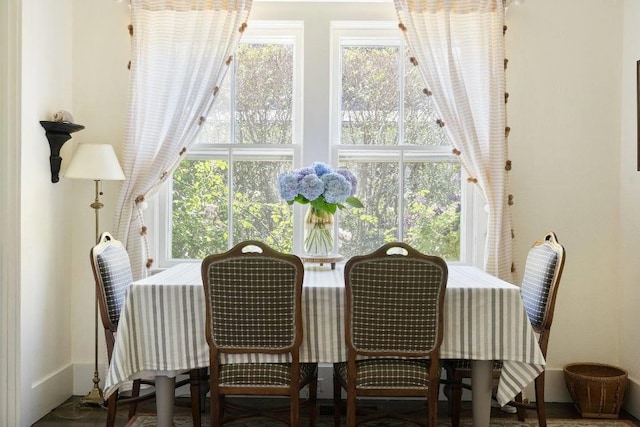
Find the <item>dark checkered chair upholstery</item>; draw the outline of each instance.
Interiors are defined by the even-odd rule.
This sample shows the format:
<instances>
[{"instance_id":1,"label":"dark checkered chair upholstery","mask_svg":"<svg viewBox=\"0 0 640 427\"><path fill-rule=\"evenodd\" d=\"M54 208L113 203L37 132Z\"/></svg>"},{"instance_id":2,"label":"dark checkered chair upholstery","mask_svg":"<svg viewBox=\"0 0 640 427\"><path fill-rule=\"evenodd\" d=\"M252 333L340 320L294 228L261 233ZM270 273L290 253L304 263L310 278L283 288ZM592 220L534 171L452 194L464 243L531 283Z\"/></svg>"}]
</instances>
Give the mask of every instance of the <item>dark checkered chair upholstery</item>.
<instances>
[{"instance_id":1,"label":"dark checkered chair upholstery","mask_svg":"<svg viewBox=\"0 0 640 427\"><path fill-rule=\"evenodd\" d=\"M109 363L111 361L120 315L125 299L126 292L133 281L129 256L121 242L113 238L110 233L105 232L100 235L98 243L90 250L90 258L96 286L96 294L105 335ZM117 408L118 404L129 404L129 419L135 415L137 403L156 397L153 387L140 395L141 384L153 386L153 381L143 380L135 380L130 395L126 395L117 391L109 397L107 405L107 427L114 426ZM190 383L192 396L200 396L200 381L206 376L206 370L195 369L189 372L189 379L175 382L177 387ZM191 400L194 426L201 426L200 397Z\"/></svg>"},{"instance_id":2,"label":"dark checkered chair upholstery","mask_svg":"<svg viewBox=\"0 0 640 427\"><path fill-rule=\"evenodd\" d=\"M340 416L343 403L341 395L343 389L347 391L347 427L378 418L391 417L435 427L437 422L437 408L440 376L439 353L443 337L443 320L444 300L448 275L447 264L440 258L423 254L404 243L396 242L387 244L370 254L352 257L345 265L345 288L346 294L345 329L348 352L348 362L334 364L334 421L336 426L340 426ZM417 397L426 399L428 403L428 413L422 405L417 419L401 413L383 413L375 408L358 408L356 418L356 398L362 396L391 397Z\"/></svg>"},{"instance_id":3,"label":"dark checkered chair upholstery","mask_svg":"<svg viewBox=\"0 0 640 427\"><path fill-rule=\"evenodd\" d=\"M533 329L539 336L538 342L542 353L546 359L549 338L557 292L565 261L565 248L559 244L555 233L550 232L540 241L536 241L527 256L521 287L521 293L525 309ZM460 423L460 405L462 389L471 387L462 381L471 377L470 361L464 360L444 360L443 365L447 372L447 385L444 390L449 399L449 406L453 427L458 427ZM523 403L522 394L516 396L515 401L507 403L510 407L515 407L520 421L524 421L527 409L536 410L540 427L546 427L546 414L544 402L544 381L545 375L544 371L535 379L535 387L536 401L532 403ZM493 375L494 380L500 379L501 361L495 361Z\"/></svg>"},{"instance_id":4,"label":"dark checkered chair upholstery","mask_svg":"<svg viewBox=\"0 0 640 427\"><path fill-rule=\"evenodd\" d=\"M244 241L225 253L210 255L202 261L202 275L206 304L206 336L210 351L211 393L212 426L218 426L235 419L250 416L263 416L298 427L301 407L308 407L311 426L315 426L317 389L317 363L299 363L299 350L303 335L301 306L304 271L302 262L297 256L278 252L263 243L255 241ZM284 408L268 408L263 411L231 404L224 398L230 395L272 395L289 397L289 416L285 417L277 411ZM257 354L281 354L291 363L220 363L225 353L245 354L252 358ZM299 397L300 389L309 384L309 398L302 402Z\"/></svg>"}]
</instances>

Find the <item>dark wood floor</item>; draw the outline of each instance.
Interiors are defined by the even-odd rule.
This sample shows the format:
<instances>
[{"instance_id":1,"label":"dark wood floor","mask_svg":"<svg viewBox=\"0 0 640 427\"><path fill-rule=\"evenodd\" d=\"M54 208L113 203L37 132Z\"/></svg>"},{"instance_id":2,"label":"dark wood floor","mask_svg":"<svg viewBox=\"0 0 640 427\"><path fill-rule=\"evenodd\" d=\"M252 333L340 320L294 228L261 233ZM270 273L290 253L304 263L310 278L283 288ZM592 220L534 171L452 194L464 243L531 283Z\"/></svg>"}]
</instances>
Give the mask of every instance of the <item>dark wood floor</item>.
<instances>
[{"instance_id":1,"label":"dark wood floor","mask_svg":"<svg viewBox=\"0 0 640 427\"><path fill-rule=\"evenodd\" d=\"M104 427L106 418L106 409L96 406L79 404L80 396L74 396L37 422L31 427ZM580 418L579 414L571 403L547 403L547 415L549 419L563 419ZM187 399L178 397L176 401L177 406L175 410L176 413L190 413ZM140 404L138 412L155 413L155 401L151 400ZM331 406L331 400L321 400L319 404L321 416L330 416ZM120 427L126 425L127 407L119 408L116 426ZM514 417L514 415L505 413L497 408L492 408L492 417ZM471 417L471 402L463 402L463 417ZM619 418L631 420L636 426L640 426L640 422L622 410ZM447 414L447 403L442 401L439 408L440 414ZM532 412L530 416L535 416Z\"/></svg>"}]
</instances>

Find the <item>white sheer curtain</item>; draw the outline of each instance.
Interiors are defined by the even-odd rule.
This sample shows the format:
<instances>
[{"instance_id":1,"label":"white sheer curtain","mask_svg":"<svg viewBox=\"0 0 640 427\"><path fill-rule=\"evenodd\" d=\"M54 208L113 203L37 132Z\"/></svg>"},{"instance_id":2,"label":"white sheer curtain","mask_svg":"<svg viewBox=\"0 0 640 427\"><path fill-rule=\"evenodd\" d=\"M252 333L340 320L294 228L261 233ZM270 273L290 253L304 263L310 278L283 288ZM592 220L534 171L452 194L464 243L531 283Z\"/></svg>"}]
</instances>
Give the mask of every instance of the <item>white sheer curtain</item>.
<instances>
[{"instance_id":1,"label":"white sheer curtain","mask_svg":"<svg viewBox=\"0 0 640 427\"><path fill-rule=\"evenodd\" d=\"M122 155L123 167L127 179L121 187L115 215L115 231L117 238L125 243L131 258L134 278L145 277L153 262L149 256L142 211L163 182L168 178L198 134L200 127L212 105L222 80L232 59L232 55L243 31L252 5L252 0L131 0L132 38L128 118Z\"/></svg>"},{"instance_id":2,"label":"white sheer curtain","mask_svg":"<svg viewBox=\"0 0 640 427\"><path fill-rule=\"evenodd\" d=\"M472 182L476 182L488 206L488 218L485 254L485 270L506 280L512 281L512 227L509 209L508 180L507 173L510 168L507 155L506 130L506 107L504 45L504 13L503 0L394 0L402 29L412 54L426 84L425 93L431 94L454 148Z\"/></svg>"}]
</instances>

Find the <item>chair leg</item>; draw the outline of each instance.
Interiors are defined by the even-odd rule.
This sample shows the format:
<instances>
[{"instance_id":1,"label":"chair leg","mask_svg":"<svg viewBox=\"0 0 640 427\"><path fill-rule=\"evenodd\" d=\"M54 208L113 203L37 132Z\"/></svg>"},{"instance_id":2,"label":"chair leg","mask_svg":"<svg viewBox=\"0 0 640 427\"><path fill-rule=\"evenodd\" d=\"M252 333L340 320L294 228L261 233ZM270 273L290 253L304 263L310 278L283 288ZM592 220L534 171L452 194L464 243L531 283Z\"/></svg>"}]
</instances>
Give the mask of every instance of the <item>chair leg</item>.
<instances>
[{"instance_id":1,"label":"chair leg","mask_svg":"<svg viewBox=\"0 0 640 427\"><path fill-rule=\"evenodd\" d=\"M428 405L428 427L437 427L438 413L437 414L438 408L438 402L439 386L439 382L435 387L431 385L429 386Z\"/></svg>"},{"instance_id":2,"label":"chair leg","mask_svg":"<svg viewBox=\"0 0 640 427\"><path fill-rule=\"evenodd\" d=\"M309 423L310 427L315 427L316 423L317 413L317 396L318 380L316 375L309 385L309 406L310 404L309 413Z\"/></svg>"},{"instance_id":3,"label":"chair leg","mask_svg":"<svg viewBox=\"0 0 640 427\"><path fill-rule=\"evenodd\" d=\"M117 390L108 398L107 409L107 414L106 427L114 427L115 423L117 407L118 392Z\"/></svg>"},{"instance_id":4,"label":"chair leg","mask_svg":"<svg viewBox=\"0 0 640 427\"><path fill-rule=\"evenodd\" d=\"M222 411L223 401L224 397L219 394L219 390L217 390L217 387L212 387L211 396L211 427L220 427L222 419Z\"/></svg>"},{"instance_id":5,"label":"chair leg","mask_svg":"<svg viewBox=\"0 0 640 427\"><path fill-rule=\"evenodd\" d=\"M200 384L201 380L200 375L200 369L191 369L189 373L190 379L190 395L192 415L193 425L195 427L201 427L201 403Z\"/></svg>"},{"instance_id":6,"label":"chair leg","mask_svg":"<svg viewBox=\"0 0 640 427\"><path fill-rule=\"evenodd\" d=\"M133 381L131 396L134 397L138 397L140 394L141 382L138 380ZM137 410L137 402L132 402L129 406L128 417L129 419L133 418Z\"/></svg>"},{"instance_id":7,"label":"chair leg","mask_svg":"<svg viewBox=\"0 0 640 427\"><path fill-rule=\"evenodd\" d=\"M539 427L546 427L547 425L545 404L544 395L545 379L545 375L544 371L536 378L535 383L536 405L537 413L538 417Z\"/></svg>"},{"instance_id":8,"label":"chair leg","mask_svg":"<svg viewBox=\"0 0 640 427\"><path fill-rule=\"evenodd\" d=\"M290 409L290 426L299 426L300 401L300 391L298 387L289 398L291 398Z\"/></svg>"},{"instance_id":9,"label":"chair leg","mask_svg":"<svg viewBox=\"0 0 640 427\"><path fill-rule=\"evenodd\" d=\"M208 368L201 368L199 373L200 377L200 395L201 413L203 413L206 406L207 397L207 393L210 391L209 376Z\"/></svg>"},{"instance_id":10,"label":"chair leg","mask_svg":"<svg viewBox=\"0 0 640 427\"><path fill-rule=\"evenodd\" d=\"M522 407L523 402L523 398L522 393L518 393L515 397L514 402L521 404L516 406L517 419L520 421L525 421L526 415L526 407L525 409L523 405Z\"/></svg>"},{"instance_id":11,"label":"chair leg","mask_svg":"<svg viewBox=\"0 0 640 427\"><path fill-rule=\"evenodd\" d=\"M356 386L349 381L347 392L347 427L356 427Z\"/></svg>"},{"instance_id":12,"label":"chair leg","mask_svg":"<svg viewBox=\"0 0 640 427\"><path fill-rule=\"evenodd\" d=\"M451 422L452 427L459 427L460 425L461 406L462 390L462 380L455 378L455 375L452 375L451 378L446 378L450 384L450 393L449 406L450 410Z\"/></svg>"},{"instance_id":13,"label":"chair leg","mask_svg":"<svg viewBox=\"0 0 640 427\"><path fill-rule=\"evenodd\" d=\"M333 400L334 422L334 427L340 427L341 409L342 402L341 395L341 387L334 373L333 380Z\"/></svg>"}]
</instances>

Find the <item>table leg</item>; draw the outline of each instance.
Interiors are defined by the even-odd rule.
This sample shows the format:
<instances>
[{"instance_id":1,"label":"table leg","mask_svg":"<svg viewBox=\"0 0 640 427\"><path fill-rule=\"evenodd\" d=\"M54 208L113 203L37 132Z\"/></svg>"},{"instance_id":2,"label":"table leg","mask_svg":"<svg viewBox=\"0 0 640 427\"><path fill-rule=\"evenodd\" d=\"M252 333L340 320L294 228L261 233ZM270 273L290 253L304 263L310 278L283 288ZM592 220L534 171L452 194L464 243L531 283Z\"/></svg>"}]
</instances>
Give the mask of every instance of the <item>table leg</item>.
<instances>
[{"instance_id":1,"label":"table leg","mask_svg":"<svg viewBox=\"0 0 640 427\"><path fill-rule=\"evenodd\" d=\"M175 377L159 376L155 376L156 395L157 427L173 427L173 416L175 387Z\"/></svg>"},{"instance_id":2,"label":"table leg","mask_svg":"<svg viewBox=\"0 0 640 427\"><path fill-rule=\"evenodd\" d=\"M489 360L471 360L472 392L473 427L488 427L490 423L491 405L492 379L492 373L493 361Z\"/></svg>"}]
</instances>

